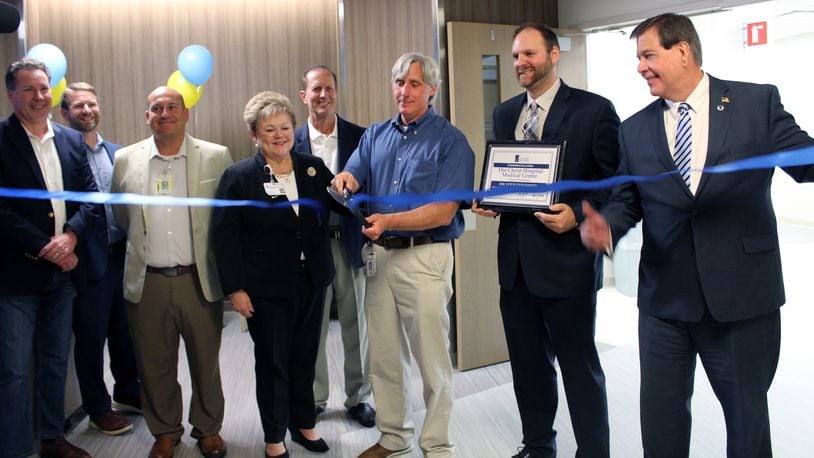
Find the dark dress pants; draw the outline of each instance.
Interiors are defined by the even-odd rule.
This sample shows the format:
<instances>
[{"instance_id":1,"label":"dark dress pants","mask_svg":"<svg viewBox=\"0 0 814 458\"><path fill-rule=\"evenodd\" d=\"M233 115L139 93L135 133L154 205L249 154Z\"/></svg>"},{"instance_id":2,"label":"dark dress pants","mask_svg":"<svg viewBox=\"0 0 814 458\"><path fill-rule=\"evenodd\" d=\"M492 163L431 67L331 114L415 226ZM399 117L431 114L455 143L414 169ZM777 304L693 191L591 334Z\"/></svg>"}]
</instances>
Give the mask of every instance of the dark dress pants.
<instances>
[{"instance_id":1,"label":"dark dress pants","mask_svg":"<svg viewBox=\"0 0 814 458\"><path fill-rule=\"evenodd\" d=\"M515 391L523 428L523 443L540 457L556 457L556 432L553 428L558 402L557 376L554 359L559 362L577 446L576 457L609 457L609 434L607 400L604 374L601 367L594 339L595 330L596 294L569 298L542 298L534 296L528 289L520 267L512 290L501 289L501 310L511 363Z\"/></svg>"},{"instance_id":2,"label":"dark dress pants","mask_svg":"<svg viewBox=\"0 0 814 458\"><path fill-rule=\"evenodd\" d=\"M728 323L716 322L707 311L701 321L693 323L662 319L639 313L639 346L641 366L641 430L645 457L662 458L685 458L689 456L691 428L691 414L690 410L696 360L699 355L711 385L723 408L727 432L727 456L742 458L772 457L767 394L778 364L780 343L780 316L777 310L768 314L751 319Z\"/></svg>"},{"instance_id":3,"label":"dark dress pants","mask_svg":"<svg viewBox=\"0 0 814 458\"><path fill-rule=\"evenodd\" d=\"M284 440L287 428L296 429L309 429L314 427L316 419L314 405L313 386L316 360L319 343L323 308L324 288L316 290L312 287L306 264L301 264L298 285L291 285L298 292L295 298L282 298L250 297L255 311L252 317L247 319L250 334L254 343L257 400L266 443L276 443Z\"/></svg>"},{"instance_id":4,"label":"dark dress pants","mask_svg":"<svg viewBox=\"0 0 814 458\"><path fill-rule=\"evenodd\" d=\"M125 246L123 241L112 246L108 259L106 270L98 280L79 288L74 307L73 327L75 338L75 365L84 410L92 419L111 411L111 399L104 381L104 347L107 340L111 372L114 378L113 399L124 401L134 401L139 399L139 384L137 368L132 344L128 327L122 289Z\"/></svg>"}]
</instances>

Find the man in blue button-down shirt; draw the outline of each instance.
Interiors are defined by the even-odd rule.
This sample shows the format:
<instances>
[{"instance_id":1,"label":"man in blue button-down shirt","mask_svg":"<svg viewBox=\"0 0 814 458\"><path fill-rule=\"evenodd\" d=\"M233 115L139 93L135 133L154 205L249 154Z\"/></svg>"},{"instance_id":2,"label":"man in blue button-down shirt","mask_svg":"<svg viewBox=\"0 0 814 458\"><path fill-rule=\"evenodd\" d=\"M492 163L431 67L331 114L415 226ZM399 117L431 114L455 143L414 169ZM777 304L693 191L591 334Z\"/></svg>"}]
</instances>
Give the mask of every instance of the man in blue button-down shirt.
<instances>
[{"instance_id":1,"label":"man in blue button-down shirt","mask_svg":"<svg viewBox=\"0 0 814 458\"><path fill-rule=\"evenodd\" d=\"M376 244L364 249L368 278L365 305L369 331L371 380L377 409L377 424L381 434L379 441L362 454L361 458L396 456L408 453L411 448L414 429L409 395L410 349L417 362L424 382L424 399L427 411L419 443L425 455L435 457L450 456L453 448L448 432L452 406L452 369L449 353L449 319L446 308L451 297L453 256L451 242L462 234L465 226L461 209L465 202L444 201L431 203L413 202L398 204L374 201L368 205L368 226L362 232ZM393 119L373 125L365 133L343 172L335 176L334 187L338 190L362 191L374 197L439 193L443 191L473 189L474 155L462 133L434 111L430 104L440 85L438 65L431 58L417 53L408 53L400 57L394 65L391 78L393 95L399 112Z\"/></svg>"},{"instance_id":2,"label":"man in blue button-down shirt","mask_svg":"<svg viewBox=\"0 0 814 458\"><path fill-rule=\"evenodd\" d=\"M90 274L77 283L78 294L74 306L75 362L83 408L90 418L89 426L107 435L117 435L133 429L132 422L119 412L126 411L140 413L139 379L123 301L123 274L126 234L115 222L111 205L105 204L106 223L100 224L88 231L87 249L89 256L83 262L96 263L98 276ZM87 145L87 159L98 189L106 193L110 188L114 154L121 146L102 139L97 130L101 116L95 87L87 83L79 82L67 86L60 104L60 113L71 127L81 132ZM111 371L115 381L112 401L104 380L104 352L105 340L108 344ZM111 410L115 406L118 411Z\"/></svg>"}]
</instances>

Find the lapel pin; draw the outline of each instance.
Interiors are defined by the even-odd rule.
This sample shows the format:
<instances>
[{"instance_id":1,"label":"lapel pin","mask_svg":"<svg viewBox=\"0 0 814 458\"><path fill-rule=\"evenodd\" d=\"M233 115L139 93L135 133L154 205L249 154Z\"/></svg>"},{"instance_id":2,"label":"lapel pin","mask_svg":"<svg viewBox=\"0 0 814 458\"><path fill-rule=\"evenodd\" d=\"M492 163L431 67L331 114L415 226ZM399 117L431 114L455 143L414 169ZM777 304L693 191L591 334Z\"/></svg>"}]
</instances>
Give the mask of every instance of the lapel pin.
<instances>
[{"instance_id":1,"label":"lapel pin","mask_svg":"<svg viewBox=\"0 0 814 458\"><path fill-rule=\"evenodd\" d=\"M316 171L314 167L308 167L307 170L307 174L309 177L313 177L316 175Z\"/></svg>"},{"instance_id":2,"label":"lapel pin","mask_svg":"<svg viewBox=\"0 0 814 458\"><path fill-rule=\"evenodd\" d=\"M724 111L725 107L723 105L719 105L716 107L718 111Z\"/></svg>"},{"instance_id":3,"label":"lapel pin","mask_svg":"<svg viewBox=\"0 0 814 458\"><path fill-rule=\"evenodd\" d=\"M729 103L730 101L731 100L727 97L721 97L721 103Z\"/></svg>"}]
</instances>

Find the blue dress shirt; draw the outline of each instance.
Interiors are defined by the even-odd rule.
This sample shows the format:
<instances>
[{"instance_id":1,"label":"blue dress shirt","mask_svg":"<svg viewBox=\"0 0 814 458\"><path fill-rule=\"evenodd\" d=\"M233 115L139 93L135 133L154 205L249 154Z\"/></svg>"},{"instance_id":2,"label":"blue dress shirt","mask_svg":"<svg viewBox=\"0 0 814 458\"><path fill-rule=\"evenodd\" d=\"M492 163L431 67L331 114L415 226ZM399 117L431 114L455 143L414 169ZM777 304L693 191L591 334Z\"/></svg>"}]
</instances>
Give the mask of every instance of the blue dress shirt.
<instances>
[{"instance_id":1,"label":"blue dress shirt","mask_svg":"<svg viewBox=\"0 0 814 458\"><path fill-rule=\"evenodd\" d=\"M359 183L362 191L374 197L410 194L428 194L451 190L472 190L474 181L474 154L464 135L430 107L427 113L405 127L401 126L399 114L390 120L375 124L366 130L356 150L346 164L344 171L352 174ZM384 236L406 236L411 237L428 235L438 242L458 238L464 230L464 220L460 207L449 225L423 231L387 231ZM423 202L413 202L399 207L372 202L368 208L369 212L386 214L411 210L421 206ZM469 202L460 202L465 206Z\"/></svg>"}]
</instances>

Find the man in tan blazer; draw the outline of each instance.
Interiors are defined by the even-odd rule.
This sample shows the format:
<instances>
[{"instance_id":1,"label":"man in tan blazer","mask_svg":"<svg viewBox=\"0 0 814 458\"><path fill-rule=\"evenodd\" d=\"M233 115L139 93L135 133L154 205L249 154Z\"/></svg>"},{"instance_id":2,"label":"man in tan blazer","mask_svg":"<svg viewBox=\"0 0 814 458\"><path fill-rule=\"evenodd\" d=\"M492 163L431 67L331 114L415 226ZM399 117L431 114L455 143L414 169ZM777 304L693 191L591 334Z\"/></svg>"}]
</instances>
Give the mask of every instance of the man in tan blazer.
<instances>
[{"instance_id":1,"label":"man in tan blazer","mask_svg":"<svg viewBox=\"0 0 814 458\"><path fill-rule=\"evenodd\" d=\"M219 366L219 355L223 319L221 286L209 242L210 207L118 205L114 209L117 221L128 233L124 280L124 297L141 380L142 409L149 428L156 439L149 456L156 458L170 457L184 431L182 424L182 392L177 380L179 336L184 338L193 388L189 417L193 429L191 433L205 457L223 457L227 448L219 433L225 413ZM149 138L120 150L115 158L111 191L147 195L212 198L223 172L233 161L227 147L192 138L184 132L190 114L180 93L167 87L158 87L148 97L147 123L154 134Z\"/></svg>"}]
</instances>

